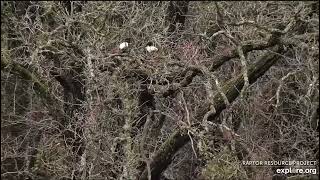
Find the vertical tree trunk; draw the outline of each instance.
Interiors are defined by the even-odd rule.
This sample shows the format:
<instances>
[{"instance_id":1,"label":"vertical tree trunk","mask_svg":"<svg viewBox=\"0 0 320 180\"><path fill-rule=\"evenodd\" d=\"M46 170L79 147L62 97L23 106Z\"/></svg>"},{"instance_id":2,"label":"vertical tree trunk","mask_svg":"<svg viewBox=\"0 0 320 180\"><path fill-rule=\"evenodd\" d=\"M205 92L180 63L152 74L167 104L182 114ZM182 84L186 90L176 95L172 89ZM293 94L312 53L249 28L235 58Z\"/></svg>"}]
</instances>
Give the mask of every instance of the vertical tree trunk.
<instances>
[{"instance_id":1,"label":"vertical tree trunk","mask_svg":"<svg viewBox=\"0 0 320 180\"><path fill-rule=\"evenodd\" d=\"M169 34L174 33L174 32L183 30L186 19L186 14L188 13L188 9L189 1L171 1L169 4L167 12L167 21L169 24L169 28L168 30Z\"/></svg>"},{"instance_id":2,"label":"vertical tree trunk","mask_svg":"<svg viewBox=\"0 0 320 180\"><path fill-rule=\"evenodd\" d=\"M171 1L168 6L166 20L168 24L168 36L170 36L169 40L170 39L173 46L175 46L176 41L180 31L182 31L184 28L185 23L186 19L186 15L188 12L189 1Z\"/></svg>"}]
</instances>

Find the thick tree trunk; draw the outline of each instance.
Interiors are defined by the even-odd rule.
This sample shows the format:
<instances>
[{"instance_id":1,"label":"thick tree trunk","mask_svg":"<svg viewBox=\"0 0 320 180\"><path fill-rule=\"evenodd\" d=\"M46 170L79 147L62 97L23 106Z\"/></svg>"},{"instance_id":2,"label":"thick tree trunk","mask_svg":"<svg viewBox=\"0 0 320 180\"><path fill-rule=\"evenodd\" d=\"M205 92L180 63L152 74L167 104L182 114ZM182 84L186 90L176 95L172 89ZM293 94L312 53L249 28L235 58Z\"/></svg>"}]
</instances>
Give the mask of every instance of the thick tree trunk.
<instances>
[{"instance_id":1,"label":"thick tree trunk","mask_svg":"<svg viewBox=\"0 0 320 180\"><path fill-rule=\"evenodd\" d=\"M183 30L184 28L185 23L186 19L186 15L188 12L189 1L171 1L169 4L167 11L166 20L166 21L168 24L168 35L170 38L173 47L174 45L175 47L176 41L178 38L179 32Z\"/></svg>"},{"instance_id":2,"label":"thick tree trunk","mask_svg":"<svg viewBox=\"0 0 320 180\"><path fill-rule=\"evenodd\" d=\"M176 31L183 30L186 18L186 14L188 13L188 9L189 1L171 1L169 4L167 12L167 22L169 23L169 27L168 31L170 34L175 32Z\"/></svg>"},{"instance_id":3,"label":"thick tree trunk","mask_svg":"<svg viewBox=\"0 0 320 180\"><path fill-rule=\"evenodd\" d=\"M180 130L178 130L163 144L159 151L154 157L151 162L150 166L151 170L152 179L159 179L161 174L168 166L170 164L175 153L189 141L189 139L188 135L184 132ZM140 174L139 180L147 180L148 174L148 172L146 168L145 168L141 175Z\"/></svg>"}]
</instances>

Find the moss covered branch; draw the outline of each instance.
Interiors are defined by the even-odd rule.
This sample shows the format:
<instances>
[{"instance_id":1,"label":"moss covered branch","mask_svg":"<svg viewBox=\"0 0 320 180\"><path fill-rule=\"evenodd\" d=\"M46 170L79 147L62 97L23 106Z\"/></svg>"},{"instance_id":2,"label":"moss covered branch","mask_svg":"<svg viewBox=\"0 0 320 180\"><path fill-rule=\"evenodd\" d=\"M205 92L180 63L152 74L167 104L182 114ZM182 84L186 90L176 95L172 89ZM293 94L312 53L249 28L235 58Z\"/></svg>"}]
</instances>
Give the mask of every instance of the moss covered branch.
<instances>
[{"instance_id":1,"label":"moss covered branch","mask_svg":"<svg viewBox=\"0 0 320 180\"><path fill-rule=\"evenodd\" d=\"M2 56L1 61L1 70L7 71L10 73L20 76L22 79L31 81L34 85L34 88L37 94L42 98L48 103L52 102L52 98L49 92L49 88L43 83L42 83L36 75L26 68L21 65L17 63L12 61L8 61L4 56Z\"/></svg>"}]
</instances>

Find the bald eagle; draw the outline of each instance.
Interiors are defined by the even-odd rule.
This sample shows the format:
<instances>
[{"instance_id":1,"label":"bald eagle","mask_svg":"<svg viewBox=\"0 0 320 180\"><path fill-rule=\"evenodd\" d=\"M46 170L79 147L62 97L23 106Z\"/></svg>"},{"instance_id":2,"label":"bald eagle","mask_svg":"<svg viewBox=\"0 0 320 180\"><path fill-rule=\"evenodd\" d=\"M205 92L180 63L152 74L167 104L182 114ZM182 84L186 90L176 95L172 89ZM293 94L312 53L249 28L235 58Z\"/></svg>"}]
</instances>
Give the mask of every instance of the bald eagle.
<instances>
[{"instance_id":1,"label":"bald eagle","mask_svg":"<svg viewBox=\"0 0 320 180\"><path fill-rule=\"evenodd\" d=\"M149 53L153 52L158 51L158 48L154 46L152 42L148 42L146 48L145 46L146 51L150 52Z\"/></svg>"},{"instance_id":2,"label":"bald eagle","mask_svg":"<svg viewBox=\"0 0 320 180\"><path fill-rule=\"evenodd\" d=\"M125 50L124 49L128 48L129 44L128 42L122 42L119 46L120 51L121 50Z\"/></svg>"}]
</instances>

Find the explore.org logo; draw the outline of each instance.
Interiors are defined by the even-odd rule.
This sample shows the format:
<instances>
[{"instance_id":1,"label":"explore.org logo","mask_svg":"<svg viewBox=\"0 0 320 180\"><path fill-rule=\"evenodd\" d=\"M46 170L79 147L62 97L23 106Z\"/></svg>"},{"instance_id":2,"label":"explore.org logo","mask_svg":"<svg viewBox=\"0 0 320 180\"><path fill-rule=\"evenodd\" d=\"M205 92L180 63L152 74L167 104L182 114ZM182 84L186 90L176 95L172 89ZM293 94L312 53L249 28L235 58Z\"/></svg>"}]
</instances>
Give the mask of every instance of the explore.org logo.
<instances>
[{"instance_id":1,"label":"explore.org logo","mask_svg":"<svg viewBox=\"0 0 320 180\"><path fill-rule=\"evenodd\" d=\"M304 169L300 168L294 168L288 167L290 168L282 168L276 169L276 173L281 174L317 174L317 169L308 168Z\"/></svg>"},{"instance_id":2,"label":"explore.org logo","mask_svg":"<svg viewBox=\"0 0 320 180\"><path fill-rule=\"evenodd\" d=\"M264 161L258 160L260 161L242 161L242 165L245 166L256 166L260 167L271 166L279 166L279 168L275 170L277 174L317 174L317 169L316 167L318 163L317 161L297 161L293 160L275 161Z\"/></svg>"}]
</instances>

